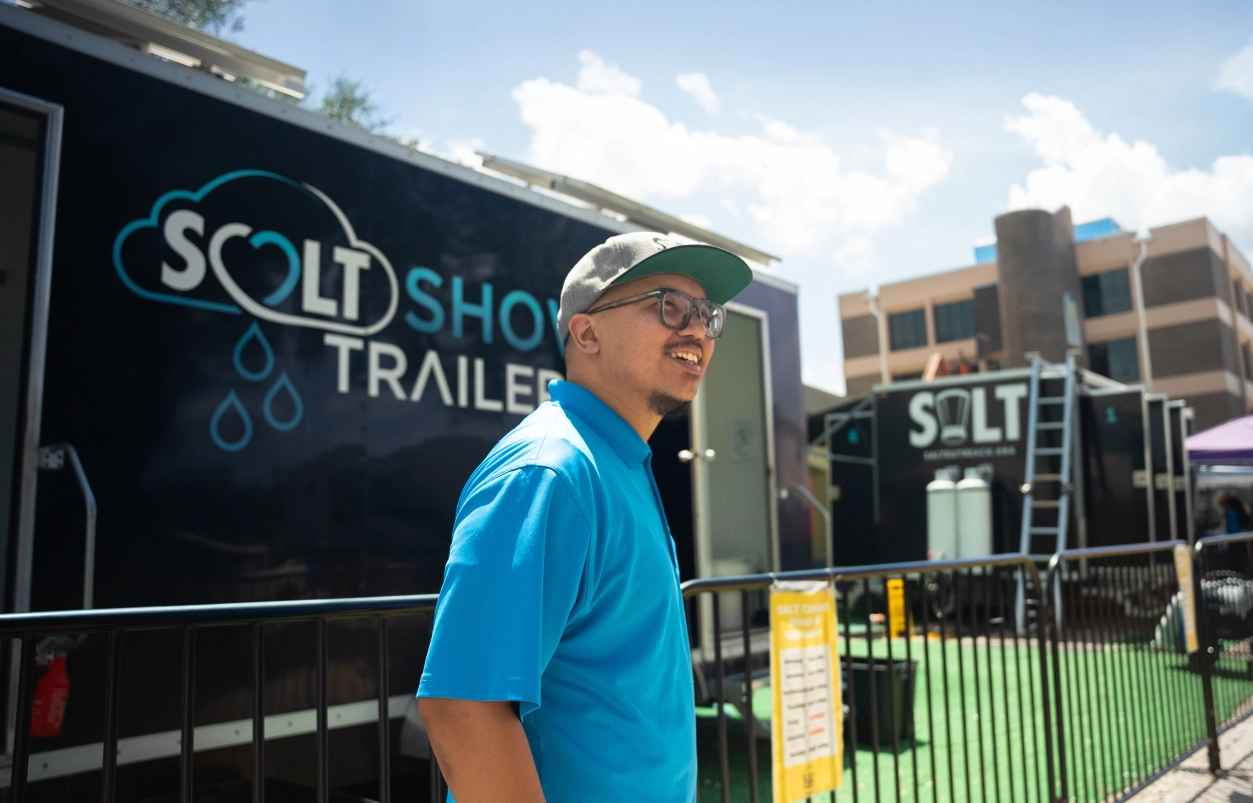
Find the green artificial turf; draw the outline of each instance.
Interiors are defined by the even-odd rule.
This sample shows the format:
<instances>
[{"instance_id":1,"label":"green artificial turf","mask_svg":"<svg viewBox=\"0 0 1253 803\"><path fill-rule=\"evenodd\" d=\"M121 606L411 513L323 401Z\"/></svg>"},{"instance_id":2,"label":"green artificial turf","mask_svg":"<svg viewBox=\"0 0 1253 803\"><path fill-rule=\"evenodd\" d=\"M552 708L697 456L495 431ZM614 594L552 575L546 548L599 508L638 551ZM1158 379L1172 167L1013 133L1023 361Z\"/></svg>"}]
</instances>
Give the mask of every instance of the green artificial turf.
<instances>
[{"instance_id":1,"label":"green artificial turf","mask_svg":"<svg viewBox=\"0 0 1253 803\"><path fill-rule=\"evenodd\" d=\"M1040 654L1034 646L992 638L991 643L915 638L907 643L912 659L918 662L914 705L915 739L901 741L894 757L888 734L883 735L877 760L869 745L859 746L845 761L843 785L835 796L839 801L922 801L940 803L1004 800L1041 801L1048 800ZM1062 645L1060 655L1068 798L1083 803L1102 800L1145 779L1196 744L1205 734L1199 674L1189 671L1187 657L1139 645ZM716 708L698 709L699 800L721 800ZM727 706L729 783L731 801L749 801L749 766L745 724L739 710ZM1224 723L1253 693L1253 678L1236 671L1222 671L1214 678L1217 720ZM759 801L772 801L769 739L757 739ZM753 712L762 719L770 715L771 700L769 687L754 691ZM895 660L906 659L906 639L896 639L891 646ZM866 641L852 643L854 657L866 656ZM887 642L875 641L875 657L887 657ZM1049 695L1055 688L1049 660Z\"/></svg>"}]
</instances>

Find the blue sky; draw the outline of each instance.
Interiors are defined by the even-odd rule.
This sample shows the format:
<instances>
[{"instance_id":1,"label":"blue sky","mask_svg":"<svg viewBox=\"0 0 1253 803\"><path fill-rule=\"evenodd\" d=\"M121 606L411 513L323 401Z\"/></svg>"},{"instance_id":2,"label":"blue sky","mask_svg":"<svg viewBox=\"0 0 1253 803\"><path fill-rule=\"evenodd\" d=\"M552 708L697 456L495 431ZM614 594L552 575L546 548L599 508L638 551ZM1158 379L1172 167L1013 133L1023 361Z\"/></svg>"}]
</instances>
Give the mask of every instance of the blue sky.
<instances>
[{"instance_id":1,"label":"blue sky","mask_svg":"<svg viewBox=\"0 0 1253 803\"><path fill-rule=\"evenodd\" d=\"M782 256L779 273L800 284L805 380L836 391L842 388L836 293L971 263L972 243L991 234L993 216L1012 207L1071 205L1079 221L1110 215L1129 228L1207 215L1253 255L1253 4L1245 2L853 3L506 3L496 4L255 0L246 6L242 44L307 69L315 88L342 74L371 83L395 133L418 138L433 151L466 160L476 147L593 181Z\"/></svg>"}]
</instances>

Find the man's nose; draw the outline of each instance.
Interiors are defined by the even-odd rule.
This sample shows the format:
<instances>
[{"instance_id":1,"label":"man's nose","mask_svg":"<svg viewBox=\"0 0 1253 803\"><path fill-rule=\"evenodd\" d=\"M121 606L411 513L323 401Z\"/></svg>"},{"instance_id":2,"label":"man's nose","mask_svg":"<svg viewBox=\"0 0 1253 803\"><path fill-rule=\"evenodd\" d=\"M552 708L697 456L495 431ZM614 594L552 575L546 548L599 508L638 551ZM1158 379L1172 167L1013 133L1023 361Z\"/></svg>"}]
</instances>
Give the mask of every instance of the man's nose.
<instances>
[{"instance_id":1,"label":"man's nose","mask_svg":"<svg viewBox=\"0 0 1253 803\"><path fill-rule=\"evenodd\" d=\"M686 326L679 333L685 336L692 337L702 342L707 339L705 324L694 309Z\"/></svg>"}]
</instances>

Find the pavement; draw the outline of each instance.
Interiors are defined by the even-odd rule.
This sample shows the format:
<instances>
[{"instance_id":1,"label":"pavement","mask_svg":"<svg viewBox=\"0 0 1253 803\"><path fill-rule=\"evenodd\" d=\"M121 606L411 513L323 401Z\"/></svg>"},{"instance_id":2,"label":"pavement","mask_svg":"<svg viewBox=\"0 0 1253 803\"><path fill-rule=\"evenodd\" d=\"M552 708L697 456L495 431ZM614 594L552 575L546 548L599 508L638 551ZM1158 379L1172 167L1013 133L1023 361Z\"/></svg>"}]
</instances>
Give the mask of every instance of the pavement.
<instances>
[{"instance_id":1,"label":"pavement","mask_svg":"<svg viewBox=\"0 0 1253 803\"><path fill-rule=\"evenodd\" d=\"M1130 799L1136 803L1253 803L1253 716L1220 735L1221 764L1225 769L1223 775L1216 778L1209 773L1207 751L1203 747L1170 772Z\"/></svg>"}]
</instances>

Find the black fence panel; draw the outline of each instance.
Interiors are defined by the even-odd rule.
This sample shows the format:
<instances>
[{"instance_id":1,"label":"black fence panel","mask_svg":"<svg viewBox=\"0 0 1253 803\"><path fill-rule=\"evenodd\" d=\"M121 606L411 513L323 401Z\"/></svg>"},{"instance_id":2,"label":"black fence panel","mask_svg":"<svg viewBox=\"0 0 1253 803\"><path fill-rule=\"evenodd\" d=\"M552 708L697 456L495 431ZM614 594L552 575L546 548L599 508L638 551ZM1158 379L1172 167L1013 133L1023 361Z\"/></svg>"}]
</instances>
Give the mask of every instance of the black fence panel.
<instances>
[{"instance_id":1,"label":"black fence panel","mask_svg":"<svg viewBox=\"0 0 1253 803\"><path fill-rule=\"evenodd\" d=\"M1034 561L1012 554L983 560L925 562L692 581L684 585L693 637L692 651L698 692L699 799L756 802L772 799L768 593L777 580L827 580L835 590L844 730L844 781L840 789L813 800L961 802L965 801L1054 801L1061 793L1053 774L1054 739L1044 605L1038 600L1043 584ZM899 581L904 605L890 605L888 587Z\"/></svg>"},{"instance_id":2,"label":"black fence panel","mask_svg":"<svg viewBox=\"0 0 1253 803\"><path fill-rule=\"evenodd\" d=\"M212 799L280 803L296 800L392 802L392 719L398 716L391 695L391 633L393 622L422 619L428 636L437 595L413 596L0 615L0 639L20 639L11 768L4 796L14 802L62 798L68 792L31 779L30 774L50 752L31 756L32 725L48 701L37 697L35 675L54 662L59 651L84 638L106 638L101 739L97 763L77 774L89 774L98 769L100 801L115 801L119 784L119 720L129 705L140 709L152 701L121 699L125 648L141 646L145 634L171 632L181 640L176 793L171 795L146 789L144 800L192 803L208 792ZM206 635L225 628L248 628L252 655L230 657L245 661L251 680L247 695L251 710L247 720L218 723L197 722L198 668L204 665ZM281 627L311 626L313 639L312 710L267 716L267 644L282 635ZM373 663L373 699L333 704L327 690L332 672L330 623L370 623L377 651ZM377 777L369 790L332 788L332 729L376 722ZM267 739L274 742L284 724L296 734L303 714L313 717L313 784L291 782L291 767L267 767ZM251 777L223 784L220 778L203 781L196 775L197 750L219 748L226 744L249 745ZM429 799L442 800L445 789L433 752L429 752ZM57 757L67 761L95 750L95 744L62 749ZM216 728L234 728L234 740L214 731L207 746L198 744L196 735ZM161 747L151 748L152 741L169 738L160 732L130 739L132 747L147 738L150 752L161 756ZM84 788L79 785L72 793L79 800ZM283 762L290 761L291 750L283 750ZM131 764L145 759L125 756ZM336 696L352 693L341 687Z\"/></svg>"}]
</instances>

